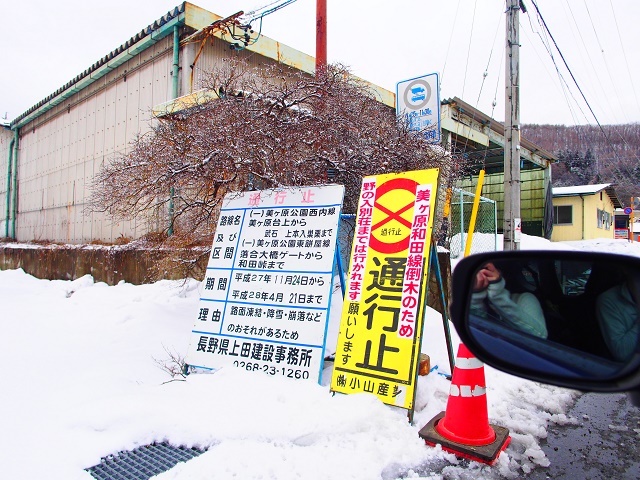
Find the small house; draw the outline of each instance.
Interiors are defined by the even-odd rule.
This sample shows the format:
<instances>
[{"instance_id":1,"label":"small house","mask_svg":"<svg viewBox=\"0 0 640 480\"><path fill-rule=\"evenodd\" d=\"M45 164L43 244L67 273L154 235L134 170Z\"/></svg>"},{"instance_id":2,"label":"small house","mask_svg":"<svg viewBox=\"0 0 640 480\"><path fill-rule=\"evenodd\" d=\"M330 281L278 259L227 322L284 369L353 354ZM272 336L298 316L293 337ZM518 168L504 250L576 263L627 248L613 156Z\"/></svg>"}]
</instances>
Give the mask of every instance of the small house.
<instances>
[{"instance_id":1,"label":"small house","mask_svg":"<svg viewBox=\"0 0 640 480\"><path fill-rule=\"evenodd\" d=\"M556 187L552 189L553 201L553 231L551 241L561 241L582 240L600 238L615 238L615 226L614 219L615 209L623 207L616 193L612 183L607 184L585 185L565 187Z\"/></svg>"}]
</instances>

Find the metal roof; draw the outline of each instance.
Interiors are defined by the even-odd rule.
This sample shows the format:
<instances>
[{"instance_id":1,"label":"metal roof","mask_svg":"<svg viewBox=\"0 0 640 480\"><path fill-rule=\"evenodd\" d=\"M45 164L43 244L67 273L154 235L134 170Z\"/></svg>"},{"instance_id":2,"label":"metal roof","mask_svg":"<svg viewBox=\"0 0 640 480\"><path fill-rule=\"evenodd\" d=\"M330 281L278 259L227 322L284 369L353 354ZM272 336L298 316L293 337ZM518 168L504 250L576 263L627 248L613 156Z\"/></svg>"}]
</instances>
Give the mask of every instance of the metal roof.
<instances>
[{"instance_id":1,"label":"metal roof","mask_svg":"<svg viewBox=\"0 0 640 480\"><path fill-rule=\"evenodd\" d=\"M505 129L504 124L487 115L476 108L465 102L458 97L451 98L442 100L441 104L456 106L458 110L479 122L487 126L496 133L504 137ZM532 142L521 137L520 141L520 145L531 152L551 162L556 162L558 157Z\"/></svg>"},{"instance_id":2,"label":"metal roof","mask_svg":"<svg viewBox=\"0 0 640 480\"><path fill-rule=\"evenodd\" d=\"M554 187L552 190L553 197L565 197L569 196L592 195L604 190L612 200L615 208L622 208L623 206L616 194L613 183L607 183L603 184L583 185L563 187Z\"/></svg>"},{"instance_id":3,"label":"metal roof","mask_svg":"<svg viewBox=\"0 0 640 480\"><path fill-rule=\"evenodd\" d=\"M53 107L94 81L103 76L111 70L148 47L148 40L153 39L151 43L155 43L169 33L166 28L168 23L177 24L183 23L185 20L178 18L185 13L186 2L183 2L156 21L143 29L137 34L98 61L64 85L12 121L11 128L19 127L32 120L31 116L36 117ZM112 67L101 72L105 66ZM144 46L136 47L144 43ZM39 109L43 110L35 114ZM158 35L162 31L162 36ZM113 61L118 58L117 62Z\"/></svg>"}]
</instances>

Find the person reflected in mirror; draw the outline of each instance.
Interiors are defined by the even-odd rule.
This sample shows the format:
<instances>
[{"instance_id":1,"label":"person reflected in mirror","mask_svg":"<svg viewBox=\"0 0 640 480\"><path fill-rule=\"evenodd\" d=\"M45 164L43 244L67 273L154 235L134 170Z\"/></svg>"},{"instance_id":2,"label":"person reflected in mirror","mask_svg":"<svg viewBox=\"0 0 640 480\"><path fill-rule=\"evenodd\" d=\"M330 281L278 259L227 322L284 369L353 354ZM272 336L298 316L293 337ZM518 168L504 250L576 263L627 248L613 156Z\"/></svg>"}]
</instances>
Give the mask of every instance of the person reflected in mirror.
<instances>
[{"instance_id":1,"label":"person reflected in mirror","mask_svg":"<svg viewBox=\"0 0 640 480\"><path fill-rule=\"evenodd\" d=\"M640 298L637 283L628 277L625 282L610 288L598 296L596 304L596 315L600 329L606 345L610 353L615 360L624 361L634 352L638 349L640 330L638 318L638 299Z\"/></svg>"},{"instance_id":2,"label":"person reflected in mirror","mask_svg":"<svg viewBox=\"0 0 640 480\"><path fill-rule=\"evenodd\" d=\"M471 302L471 312L486 319L492 311L496 313L499 321L505 324L540 338L547 338L548 334L544 314L539 301L533 294L528 292L520 293L512 293L505 288L505 280L494 264L488 262L477 272Z\"/></svg>"}]
</instances>

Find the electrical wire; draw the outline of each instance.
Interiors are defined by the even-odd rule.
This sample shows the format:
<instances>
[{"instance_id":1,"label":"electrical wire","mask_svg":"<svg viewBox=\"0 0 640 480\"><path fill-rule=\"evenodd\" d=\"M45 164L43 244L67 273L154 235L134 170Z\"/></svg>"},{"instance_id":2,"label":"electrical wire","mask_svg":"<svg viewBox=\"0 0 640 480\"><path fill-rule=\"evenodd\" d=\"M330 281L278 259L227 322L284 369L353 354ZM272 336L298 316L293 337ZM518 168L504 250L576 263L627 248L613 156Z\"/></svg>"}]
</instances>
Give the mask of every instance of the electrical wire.
<instances>
[{"instance_id":1,"label":"electrical wire","mask_svg":"<svg viewBox=\"0 0 640 480\"><path fill-rule=\"evenodd\" d=\"M457 19L459 9L460 5L460 0L459 0L457 5L456 10L454 17L453 24L454 27L451 28L451 32L446 53L445 55L445 59L440 77L440 83L439 87L441 88L446 68L448 58L452 40L455 30L455 26Z\"/></svg>"},{"instance_id":2,"label":"electrical wire","mask_svg":"<svg viewBox=\"0 0 640 480\"><path fill-rule=\"evenodd\" d=\"M576 30L583 48L578 50L580 53L581 59L583 59L583 51L585 51L588 62L591 67L592 72L591 74L595 79L601 92L605 91L600 75L601 69L596 68L593 62L593 56L589 54L589 49L588 49L580 27L575 17L571 4L568 0L565 0L566 7L569 10L570 18L569 24L572 28L572 33ZM608 107L607 113L614 117L615 114L609 102L605 102L605 107ZM604 106L600 108L604 110ZM574 37L575 39L575 32Z\"/></svg>"},{"instance_id":3,"label":"electrical wire","mask_svg":"<svg viewBox=\"0 0 640 480\"><path fill-rule=\"evenodd\" d=\"M499 18L491 49L488 60L487 65L483 74L482 82L479 90L478 97L476 103L476 108L478 108L484 84L487 77L490 64L500 27L502 23L502 13Z\"/></svg>"},{"instance_id":4,"label":"electrical wire","mask_svg":"<svg viewBox=\"0 0 640 480\"><path fill-rule=\"evenodd\" d=\"M531 0L532 3L546 31L551 39L563 62L573 81L594 118L601 131L609 143L612 144L608 136L604 130L601 124L587 99L582 90L568 64L555 39L551 33L535 1Z\"/></svg>"},{"instance_id":5,"label":"electrical wire","mask_svg":"<svg viewBox=\"0 0 640 480\"><path fill-rule=\"evenodd\" d=\"M498 90L500 85L500 81L502 72L502 68L504 63L506 52L503 51L503 53L501 57L500 66L498 70L498 74L496 82L496 86L492 103L491 118L493 118L496 105L497 105L497 100Z\"/></svg>"},{"instance_id":6,"label":"electrical wire","mask_svg":"<svg viewBox=\"0 0 640 480\"><path fill-rule=\"evenodd\" d=\"M471 29L469 37L469 42L465 70L463 81L462 98L464 101L464 95L466 83L467 74L469 62L470 52L473 38L473 34L476 14L477 0L474 0L474 7L472 19Z\"/></svg>"},{"instance_id":7,"label":"electrical wire","mask_svg":"<svg viewBox=\"0 0 640 480\"><path fill-rule=\"evenodd\" d=\"M584 119L588 122L587 117L578 101L573 94L559 68L554 56L545 32L539 32L534 26L531 21L531 16L528 15L529 24L532 31L534 33L538 36L542 44L550 58L555 68L561 90L570 113L575 124L579 123L569 98L569 94L573 100L573 101L583 115ZM527 37L526 30L523 31ZM541 60L542 64L546 66ZM531 42L533 46L535 44Z\"/></svg>"},{"instance_id":8,"label":"electrical wire","mask_svg":"<svg viewBox=\"0 0 640 480\"><path fill-rule=\"evenodd\" d=\"M246 24L239 28L244 32L238 36L235 32L236 26L233 26L233 32L228 26L227 29L228 32L234 40L241 41L243 46L238 45L234 46L236 50L242 50L247 47L256 43L260 40L264 17L273 13L297 1L298 0L285 0L283 3L282 0L277 0L259 8L255 9L241 17ZM253 33L252 26L252 23L259 19L259 25L258 32L255 38L251 39L248 32ZM278 5L266 10L265 9L276 4ZM265 10L261 13L258 13L262 10Z\"/></svg>"},{"instance_id":9,"label":"electrical wire","mask_svg":"<svg viewBox=\"0 0 640 480\"><path fill-rule=\"evenodd\" d=\"M607 57L605 55L605 51L601 43L591 15L587 4L585 0L584 3L589 19L597 41L605 66L605 70L609 78L611 86L612 85L616 95L618 99L618 103L621 107L623 105L619 91L616 84L611 76L611 70L607 61ZM624 109L620 108L626 123L628 123L628 118Z\"/></svg>"},{"instance_id":10,"label":"electrical wire","mask_svg":"<svg viewBox=\"0 0 640 480\"><path fill-rule=\"evenodd\" d=\"M521 28L520 32L523 33L527 40L529 45L537 57L540 63L544 69L547 76L553 83L557 82L561 92L564 98L574 123L578 123L575 111L568 97L563 80L559 74L557 67L556 70L556 77L554 77L548 68L547 63L542 58L537 47L537 42L533 41L529 36L526 28ZM531 30L533 34L540 36L539 32ZM521 27L525 26L521 22Z\"/></svg>"},{"instance_id":11,"label":"electrical wire","mask_svg":"<svg viewBox=\"0 0 640 480\"><path fill-rule=\"evenodd\" d=\"M280 1L272 2L245 15L243 17L248 24L250 24L257 19L261 19L297 1L298 0L286 0L281 3L281 0ZM280 3L274 7L268 9L261 13L257 12L277 3Z\"/></svg>"},{"instance_id":12,"label":"electrical wire","mask_svg":"<svg viewBox=\"0 0 640 480\"><path fill-rule=\"evenodd\" d=\"M635 85L633 81L628 62L625 48L621 36L616 15L613 6L612 0L610 0L610 4L616 28L618 34L618 38L620 42L621 48L625 62L626 67L631 87L632 88L638 109L640 112L640 103L638 100L638 96L636 90Z\"/></svg>"},{"instance_id":13,"label":"electrical wire","mask_svg":"<svg viewBox=\"0 0 640 480\"><path fill-rule=\"evenodd\" d=\"M280 2L281 0L275 0L261 7L255 8L252 10L246 13L243 17L252 18L253 16L257 16L256 13L270 6Z\"/></svg>"},{"instance_id":14,"label":"electrical wire","mask_svg":"<svg viewBox=\"0 0 640 480\"><path fill-rule=\"evenodd\" d=\"M551 39L573 81L594 118L600 131L604 137L618 163L617 166L620 172L623 168L631 178L632 173L619 156L609 136L606 132L595 114L571 70L567 63L565 58L558 46L545 21L541 14L539 9L535 1L531 0L531 1L535 8L539 18L545 30ZM613 129L625 145L632 151L631 147L617 129ZM635 158L640 161L638 155L634 154ZM599 170L597 166L597 175L599 175ZM598 160L596 157L596 163Z\"/></svg>"}]
</instances>

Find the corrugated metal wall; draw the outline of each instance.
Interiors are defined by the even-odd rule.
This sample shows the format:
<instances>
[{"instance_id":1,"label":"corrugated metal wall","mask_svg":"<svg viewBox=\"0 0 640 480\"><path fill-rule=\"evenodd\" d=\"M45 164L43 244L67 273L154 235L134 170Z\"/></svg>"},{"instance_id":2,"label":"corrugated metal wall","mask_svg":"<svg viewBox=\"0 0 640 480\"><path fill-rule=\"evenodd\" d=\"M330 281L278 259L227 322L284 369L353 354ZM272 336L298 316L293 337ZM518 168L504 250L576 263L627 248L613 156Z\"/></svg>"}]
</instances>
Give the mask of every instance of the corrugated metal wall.
<instances>
[{"instance_id":1,"label":"corrugated metal wall","mask_svg":"<svg viewBox=\"0 0 640 480\"><path fill-rule=\"evenodd\" d=\"M539 236L542 236L542 223L544 219L545 177L544 169L538 168L534 169L521 171L521 216L523 223L523 232ZM483 187L482 196L496 201L498 216L498 230L502 232L504 211L504 173L486 174ZM470 192L475 192L478 177L476 176L470 181L466 179L459 181L457 187ZM529 228L525 230L525 222Z\"/></svg>"},{"instance_id":2,"label":"corrugated metal wall","mask_svg":"<svg viewBox=\"0 0 640 480\"><path fill-rule=\"evenodd\" d=\"M103 215L93 214L86 217L84 210L94 175L106 161L127 150L129 142L138 134L148 130L153 106L168 101L171 93L172 39L171 35L130 60L21 129L18 176L19 184L19 210L16 234L18 240L45 240L73 243L83 243L95 240L111 242L122 236L136 238L149 230L148 221L142 220L115 224ZM5 189L6 185L6 154L0 163L4 163Z\"/></svg>"},{"instance_id":3,"label":"corrugated metal wall","mask_svg":"<svg viewBox=\"0 0 640 480\"><path fill-rule=\"evenodd\" d=\"M167 218L161 213L152 218L114 224L110 218L100 214L87 215L84 211L94 176L105 162L127 151L129 143L139 134L148 131L153 107L171 100L172 43L174 38L170 35L23 127L20 132L20 143L18 177L19 185L19 207L16 236L19 241L43 240L71 243L85 243L96 240L113 242L119 237L137 238L151 230L166 229ZM229 49L229 44L216 38L208 41L196 64L191 85L191 65L199 48L200 43L192 43L182 46L180 53L179 95L185 95L202 88L206 75L222 58L237 57L248 59L250 64L256 66L275 63L276 61L245 50L235 51ZM0 189L6 189L6 151L0 162L0 166L5 165L0 177L5 179ZM0 206L4 205L4 196L0 201Z\"/></svg>"},{"instance_id":4,"label":"corrugated metal wall","mask_svg":"<svg viewBox=\"0 0 640 480\"><path fill-rule=\"evenodd\" d=\"M231 50L228 43L219 39L215 38L213 42L208 41L202 51L193 70L193 85L191 91L184 92L185 94L194 92L204 88L208 72L211 72L214 67L219 64L223 58L237 58L246 60L251 67L258 67L264 65L274 65L276 61L256 54L247 50ZM200 47L199 43L190 45L197 51Z\"/></svg>"}]
</instances>

